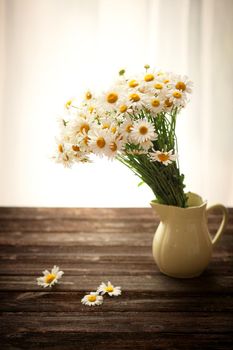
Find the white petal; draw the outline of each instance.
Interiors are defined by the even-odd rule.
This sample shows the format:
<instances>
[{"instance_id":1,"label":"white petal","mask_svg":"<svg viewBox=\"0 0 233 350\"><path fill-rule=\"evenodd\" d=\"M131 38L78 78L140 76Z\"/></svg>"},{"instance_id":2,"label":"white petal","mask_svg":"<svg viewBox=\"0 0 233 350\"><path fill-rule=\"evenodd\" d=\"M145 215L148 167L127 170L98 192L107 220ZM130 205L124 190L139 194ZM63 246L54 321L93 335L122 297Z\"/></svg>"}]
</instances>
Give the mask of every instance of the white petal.
<instances>
[{"instance_id":1,"label":"white petal","mask_svg":"<svg viewBox=\"0 0 233 350\"><path fill-rule=\"evenodd\" d=\"M51 271L52 274L57 274L59 270L59 266L58 268L55 264Z\"/></svg>"},{"instance_id":2,"label":"white petal","mask_svg":"<svg viewBox=\"0 0 233 350\"><path fill-rule=\"evenodd\" d=\"M45 281L44 282L44 277L41 277L37 278L37 284L40 285L44 285Z\"/></svg>"},{"instance_id":3,"label":"white petal","mask_svg":"<svg viewBox=\"0 0 233 350\"><path fill-rule=\"evenodd\" d=\"M50 274L51 273L47 270L44 270L43 273L46 277L49 273Z\"/></svg>"},{"instance_id":4,"label":"white petal","mask_svg":"<svg viewBox=\"0 0 233 350\"><path fill-rule=\"evenodd\" d=\"M57 273L57 277L56 278L58 279L62 277L64 273L63 271L60 271Z\"/></svg>"}]
</instances>

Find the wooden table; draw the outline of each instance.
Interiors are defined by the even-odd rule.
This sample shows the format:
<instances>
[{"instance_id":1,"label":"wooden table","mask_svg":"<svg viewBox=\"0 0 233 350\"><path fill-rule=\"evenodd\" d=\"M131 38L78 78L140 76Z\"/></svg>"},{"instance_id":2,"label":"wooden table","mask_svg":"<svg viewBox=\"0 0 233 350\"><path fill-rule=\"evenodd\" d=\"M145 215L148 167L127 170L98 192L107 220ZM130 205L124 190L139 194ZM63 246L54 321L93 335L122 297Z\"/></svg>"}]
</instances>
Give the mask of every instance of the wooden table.
<instances>
[{"instance_id":1,"label":"wooden table","mask_svg":"<svg viewBox=\"0 0 233 350\"><path fill-rule=\"evenodd\" d=\"M233 257L233 209L230 209L230 220L226 231L215 250L212 262L201 277L188 280L180 280L167 277L160 273L152 258L151 243L158 220L150 209L82 209L0 208L0 259L1 349L88 349L92 350L117 349L186 349L232 349L233 312ZM86 292L94 291L101 281L109 281L122 287L122 296L113 298L105 298L102 306L89 307L83 305L79 302ZM44 289L36 285L36 279L44 269L52 267L57 264L65 273L60 284L51 289ZM221 218L215 212L210 218L210 230L215 231Z\"/></svg>"}]
</instances>

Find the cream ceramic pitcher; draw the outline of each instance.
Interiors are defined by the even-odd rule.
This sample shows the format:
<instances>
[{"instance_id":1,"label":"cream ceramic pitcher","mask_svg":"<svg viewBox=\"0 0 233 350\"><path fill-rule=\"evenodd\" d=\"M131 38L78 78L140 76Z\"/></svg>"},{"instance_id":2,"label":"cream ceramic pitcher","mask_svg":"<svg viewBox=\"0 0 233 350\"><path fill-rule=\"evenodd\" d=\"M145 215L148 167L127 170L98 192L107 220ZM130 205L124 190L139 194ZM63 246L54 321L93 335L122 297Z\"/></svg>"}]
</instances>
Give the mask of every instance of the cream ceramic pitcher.
<instances>
[{"instance_id":1,"label":"cream ceramic pitcher","mask_svg":"<svg viewBox=\"0 0 233 350\"><path fill-rule=\"evenodd\" d=\"M198 276L202 273L209 263L211 258L213 248L220 237L226 226L228 217L227 209L222 204L217 204L207 208L207 202L203 202L202 198L196 194L188 192L188 208L183 208L159 204L155 202L151 202L151 206L159 216L161 221L155 233L153 241L153 256L161 272L171 277L184 278L189 278ZM213 239L210 236L207 225L207 213L213 209L220 209L223 215L222 221L218 230Z\"/></svg>"}]
</instances>

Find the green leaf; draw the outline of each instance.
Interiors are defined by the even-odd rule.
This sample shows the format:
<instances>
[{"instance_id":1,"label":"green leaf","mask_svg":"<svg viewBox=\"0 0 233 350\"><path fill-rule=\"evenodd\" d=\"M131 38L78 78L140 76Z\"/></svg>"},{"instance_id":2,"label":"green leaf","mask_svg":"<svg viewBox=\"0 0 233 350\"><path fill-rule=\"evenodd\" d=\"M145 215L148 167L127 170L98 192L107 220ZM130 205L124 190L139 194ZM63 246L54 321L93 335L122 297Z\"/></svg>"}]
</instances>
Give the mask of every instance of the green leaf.
<instances>
[{"instance_id":1,"label":"green leaf","mask_svg":"<svg viewBox=\"0 0 233 350\"><path fill-rule=\"evenodd\" d=\"M138 183L138 187L142 186L142 185L146 183L143 181L142 181Z\"/></svg>"}]
</instances>

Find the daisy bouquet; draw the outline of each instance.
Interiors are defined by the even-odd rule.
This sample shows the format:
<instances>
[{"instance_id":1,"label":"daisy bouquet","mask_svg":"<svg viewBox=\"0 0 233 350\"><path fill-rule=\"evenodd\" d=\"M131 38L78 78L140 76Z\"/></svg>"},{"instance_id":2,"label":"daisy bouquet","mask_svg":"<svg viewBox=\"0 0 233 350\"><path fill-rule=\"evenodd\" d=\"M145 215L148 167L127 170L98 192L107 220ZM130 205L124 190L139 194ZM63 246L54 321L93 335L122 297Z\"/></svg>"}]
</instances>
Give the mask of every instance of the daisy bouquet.
<instances>
[{"instance_id":1,"label":"daisy bouquet","mask_svg":"<svg viewBox=\"0 0 233 350\"><path fill-rule=\"evenodd\" d=\"M183 207L187 206L187 197L184 191L184 175L180 173L177 153L176 124L177 116L187 102L189 93L191 93L192 83L186 76L182 76L168 72L150 69L149 65L145 65L145 71L138 75L126 76L125 70L120 70L118 80L107 90L101 94L96 95L91 91L86 91L81 102L77 104L76 100L71 100L66 103L64 115L60 120L60 134L57 140L56 152L54 156L55 161L69 168L76 162L91 162L94 155L111 159L116 159L128 167L141 179L141 183L145 183L150 187L158 203Z\"/></svg>"}]
</instances>

